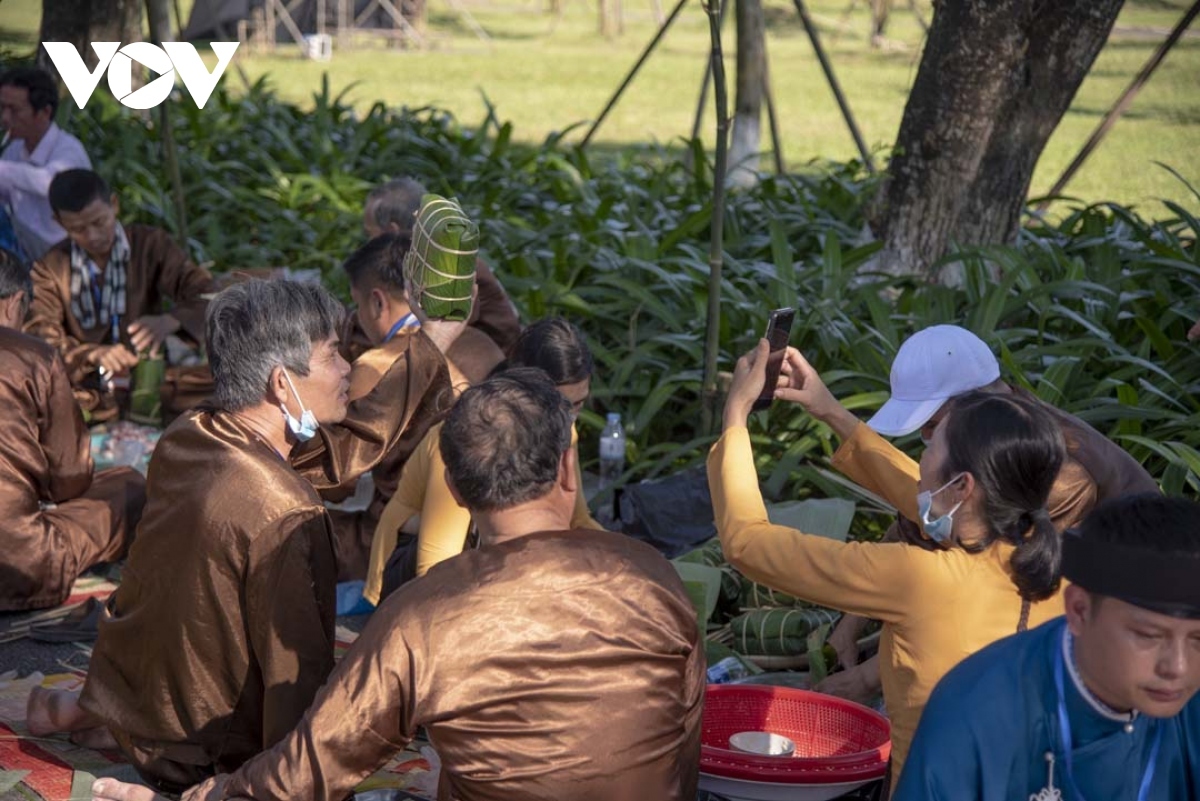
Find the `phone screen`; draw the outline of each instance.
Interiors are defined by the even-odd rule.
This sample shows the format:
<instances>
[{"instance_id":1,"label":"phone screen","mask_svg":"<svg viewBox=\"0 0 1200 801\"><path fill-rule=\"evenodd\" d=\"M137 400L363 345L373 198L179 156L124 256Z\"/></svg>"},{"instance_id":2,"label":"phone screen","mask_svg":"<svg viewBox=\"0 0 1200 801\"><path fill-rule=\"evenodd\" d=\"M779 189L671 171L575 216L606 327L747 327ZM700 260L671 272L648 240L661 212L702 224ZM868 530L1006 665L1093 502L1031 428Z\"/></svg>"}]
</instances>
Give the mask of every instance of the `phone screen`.
<instances>
[{"instance_id":1,"label":"phone screen","mask_svg":"<svg viewBox=\"0 0 1200 801\"><path fill-rule=\"evenodd\" d=\"M752 410L759 411L768 408L771 404L779 377L786 348L790 339L790 333L795 313L793 308L782 308L771 312L765 337L769 341L770 349L767 365L766 381L762 393L753 405Z\"/></svg>"}]
</instances>

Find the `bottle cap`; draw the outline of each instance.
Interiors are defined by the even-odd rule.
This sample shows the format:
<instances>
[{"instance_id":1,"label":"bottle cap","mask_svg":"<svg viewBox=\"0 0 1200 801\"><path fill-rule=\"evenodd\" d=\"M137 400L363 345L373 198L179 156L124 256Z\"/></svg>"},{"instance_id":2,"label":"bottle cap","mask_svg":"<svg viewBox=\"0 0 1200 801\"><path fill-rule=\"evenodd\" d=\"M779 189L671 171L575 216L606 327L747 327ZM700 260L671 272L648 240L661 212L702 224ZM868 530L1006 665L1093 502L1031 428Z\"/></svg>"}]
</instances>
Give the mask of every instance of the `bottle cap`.
<instances>
[{"instance_id":1,"label":"bottle cap","mask_svg":"<svg viewBox=\"0 0 1200 801\"><path fill-rule=\"evenodd\" d=\"M621 419L620 413L613 412L609 412L606 416L607 422L611 424L614 423L619 423Z\"/></svg>"}]
</instances>

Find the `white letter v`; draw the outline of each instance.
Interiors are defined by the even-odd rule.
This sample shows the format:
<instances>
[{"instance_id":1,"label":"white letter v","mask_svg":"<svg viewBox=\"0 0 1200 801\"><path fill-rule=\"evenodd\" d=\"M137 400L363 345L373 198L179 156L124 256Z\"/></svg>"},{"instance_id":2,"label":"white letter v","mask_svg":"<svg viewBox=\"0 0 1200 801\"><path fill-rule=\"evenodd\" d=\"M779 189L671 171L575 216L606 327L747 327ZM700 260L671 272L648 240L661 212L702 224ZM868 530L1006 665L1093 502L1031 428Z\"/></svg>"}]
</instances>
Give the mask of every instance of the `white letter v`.
<instances>
[{"instance_id":1,"label":"white letter v","mask_svg":"<svg viewBox=\"0 0 1200 801\"><path fill-rule=\"evenodd\" d=\"M89 73L83 59L72 43L66 42L44 42L43 45L67 88L80 109L84 108L86 102L90 98L109 64L120 47L121 42L93 42L92 48L99 60L94 72Z\"/></svg>"},{"instance_id":2,"label":"white letter v","mask_svg":"<svg viewBox=\"0 0 1200 801\"><path fill-rule=\"evenodd\" d=\"M186 42L163 42L162 46L170 57L176 71L182 79L198 108L203 109L238 47L240 42L211 42L211 48L218 58L218 63L210 74L193 45Z\"/></svg>"}]
</instances>

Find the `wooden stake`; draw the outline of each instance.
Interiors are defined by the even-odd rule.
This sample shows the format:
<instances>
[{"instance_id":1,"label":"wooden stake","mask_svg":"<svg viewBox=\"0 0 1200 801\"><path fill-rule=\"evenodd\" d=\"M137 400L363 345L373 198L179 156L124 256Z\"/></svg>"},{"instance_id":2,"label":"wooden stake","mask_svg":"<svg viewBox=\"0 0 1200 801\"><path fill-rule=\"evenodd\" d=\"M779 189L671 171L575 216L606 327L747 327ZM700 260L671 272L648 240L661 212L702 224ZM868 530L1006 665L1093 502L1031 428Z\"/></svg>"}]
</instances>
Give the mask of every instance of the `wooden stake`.
<instances>
[{"instance_id":1,"label":"wooden stake","mask_svg":"<svg viewBox=\"0 0 1200 801\"><path fill-rule=\"evenodd\" d=\"M161 143L168 176L171 184L176 214L177 237L182 247L187 250L188 231L185 195L172 124L169 111L171 104L165 101L158 108L162 139ZM169 8L166 0L146 0L147 14L153 43L161 46L162 42L171 40Z\"/></svg>"},{"instance_id":2,"label":"wooden stake","mask_svg":"<svg viewBox=\"0 0 1200 801\"><path fill-rule=\"evenodd\" d=\"M630 71L587 132L580 144L580 148L586 148L600 126L664 36L685 5L688 0L679 0L669 16L646 47Z\"/></svg>"},{"instance_id":3,"label":"wooden stake","mask_svg":"<svg viewBox=\"0 0 1200 801\"><path fill-rule=\"evenodd\" d=\"M820 64L866 167L869 173L874 174L876 170L871 154L864 141L848 104L834 73L832 65L828 58L820 41L818 32L808 13L802 0L793 0Z\"/></svg>"},{"instance_id":4,"label":"wooden stake","mask_svg":"<svg viewBox=\"0 0 1200 801\"><path fill-rule=\"evenodd\" d=\"M1196 1L1157 49L1138 74L1106 114L1074 159L1037 207L1039 213L1046 209L1054 197L1058 197L1071 179L1099 144L1107 133L1131 104L1136 96L1200 12L1200 0Z\"/></svg>"},{"instance_id":5,"label":"wooden stake","mask_svg":"<svg viewBox=\"0 0 1200 801\"><path fill-rule=\"evenodd\" d=\"M727 89L721 41L722 0L710 0L704 4L709 20L711 47L710 61L712 70L717 120L716 128L717 138L713 176L713 191L711 233L709 255L709 277L704 368L703 374L702 435L713 434L718 416L716 407L719 401L717 382L717 363L719 348L721 285L723 265L723 230L729 123Z\"/></svg>"}]
</instances>

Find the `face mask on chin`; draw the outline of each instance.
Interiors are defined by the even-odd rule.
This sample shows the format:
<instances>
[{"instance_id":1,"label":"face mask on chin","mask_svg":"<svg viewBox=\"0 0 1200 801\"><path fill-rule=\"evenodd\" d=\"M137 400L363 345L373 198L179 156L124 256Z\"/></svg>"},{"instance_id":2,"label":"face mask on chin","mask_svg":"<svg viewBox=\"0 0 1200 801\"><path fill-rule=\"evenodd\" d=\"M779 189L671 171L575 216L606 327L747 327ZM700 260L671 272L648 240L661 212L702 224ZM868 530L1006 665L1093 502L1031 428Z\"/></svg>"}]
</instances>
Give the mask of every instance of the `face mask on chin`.
<instances>
[{"instance_id":1,"label":"face mask on chin","mask_svg":"<svg viewBox=\"0 0 1200 801\"><path fill-rule=\"evenodd\" d=\"M960 473L937 490L920 492L917 497L918 511L924 531L928 537L939 544L946 545L951 541L954 513L963 505L961 500L942 516L931 520L929 516L931 512L933 497L941 493L963 477L966 473Z\"/></svg>"},{"instance_id":2,"label":"face mask on chin","mask_svg":"<svg viewBox=\"0 0 1200 801\"><path fill-rule=\"evenodd\" d=\"M300 406L302 413L299 420L291 414L284 403L280 403L280 407L286 421L288 428L299 442L306 442L314 438L319 428L319 424L311 410L306 409L286 369L282 369L284 376L292 393Z\"/></svg>"}]
</instances>

